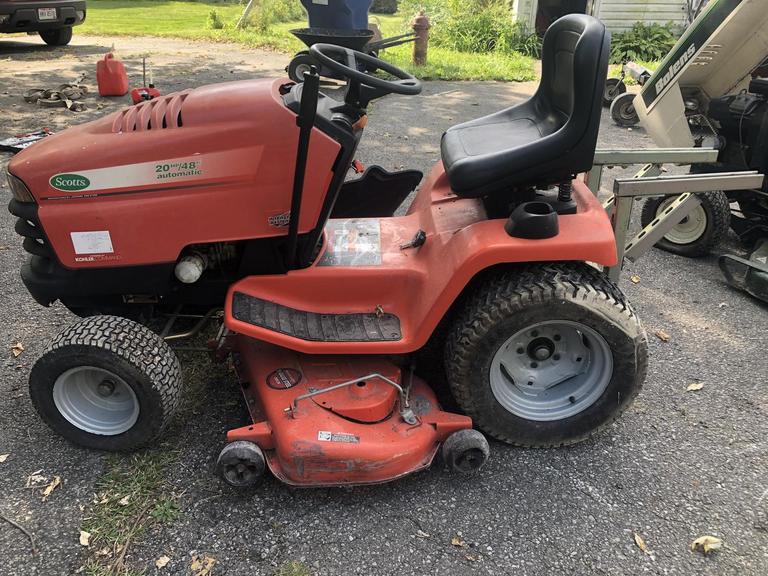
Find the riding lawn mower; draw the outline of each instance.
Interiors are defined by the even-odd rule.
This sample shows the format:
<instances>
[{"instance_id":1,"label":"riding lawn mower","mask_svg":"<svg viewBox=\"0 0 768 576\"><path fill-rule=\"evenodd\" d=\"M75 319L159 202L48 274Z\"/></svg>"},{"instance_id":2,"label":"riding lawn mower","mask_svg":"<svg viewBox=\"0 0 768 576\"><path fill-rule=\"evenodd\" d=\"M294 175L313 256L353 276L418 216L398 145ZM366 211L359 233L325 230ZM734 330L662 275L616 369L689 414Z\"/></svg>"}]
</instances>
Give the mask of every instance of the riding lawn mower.
<instances>
[{"instance_id":1,"label":"riding lawn mower","mask_svg":"<svg viewBox=\"0 0 768 576\"><path fill-rule=\"evenodd\" d=\"M228 431L217 469L233 486L252 486L270 469L277 478L294 486L381 483L430 466L439 450L446 466L458 472L475 472L489 457L488 437L520 447L564 446L587 438L616 419L639 392L647 369L646 333L623 293L599 270L618 261L609 216L579 177L593 162L610 39L602 23L586 15L567 15L553 24L544 38L541 87L520 105L453 126L442 135L441 157L402 217L393 213L422 180L419 171L390 172L372 165L358 179L346 180L366 124L368 103L389 93L415 97L422 87L412 75L376 57L336 45L312 44L312 58L347 82L341 98L320 91L318 75L310 68L301 84L282 79L231 82L201 87L153 99L43 139L15 156L8 167L13 198L9 205L30 256L21 276L31 295L45 307L58 300L84 318L54 338L29 375L31 400L44 421L55 431L79 445L102 450L134 450L158 439L180 402L181 366L169 343L172 335L151 330L153 318L223 308L223 320L211 345L212 355L234 367L251 418L244 426ZM429 381L446 384L460 413L444 412Z\"/></svg>"}]
</instances>

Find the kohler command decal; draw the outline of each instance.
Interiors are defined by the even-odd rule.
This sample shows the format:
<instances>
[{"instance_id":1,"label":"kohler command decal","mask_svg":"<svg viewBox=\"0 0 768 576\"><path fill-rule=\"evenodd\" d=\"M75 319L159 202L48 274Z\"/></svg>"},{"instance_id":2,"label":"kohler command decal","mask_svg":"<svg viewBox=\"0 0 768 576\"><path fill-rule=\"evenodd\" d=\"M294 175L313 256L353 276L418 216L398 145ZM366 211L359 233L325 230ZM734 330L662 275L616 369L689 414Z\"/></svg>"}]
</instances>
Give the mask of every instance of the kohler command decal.
<instances>
[{"instance_id":1,"label":"kohler command decal","mask_svg":"<svg viewBox=\"0 0 768 576\"><path fill-rule=\"evenodd\" d=\"M52 177L49 182L53 188L62 191L79 191L87 189L91 183L89 179L83 175L66 173L64 174L58 174Z\"/></svg>"}]
</instances>

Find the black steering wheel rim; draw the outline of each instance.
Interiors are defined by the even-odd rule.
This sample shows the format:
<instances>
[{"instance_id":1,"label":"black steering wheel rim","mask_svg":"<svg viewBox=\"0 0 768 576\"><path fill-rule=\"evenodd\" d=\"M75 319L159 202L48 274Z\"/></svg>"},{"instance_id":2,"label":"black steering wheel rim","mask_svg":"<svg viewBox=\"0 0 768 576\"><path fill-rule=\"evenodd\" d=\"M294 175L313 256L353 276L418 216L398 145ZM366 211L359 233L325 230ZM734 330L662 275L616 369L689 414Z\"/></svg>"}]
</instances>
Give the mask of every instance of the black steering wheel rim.
<instances>
[{"instance_id":1,"label":"black steering wheel rim","mask_svg":"<svg viewBox=\"0 0 768 576\"><path fill-rule=\"evenodd\" d=\"M358 82L363 85L393 93L405 95L418 95L421 91L421 84L419 80L409 73L377 57L341 46L332 44L318 43L310 46L310 53L319 63L342 76ZM370 68L383 70L399 80L387 80L359 70L357 64L360 63L368 64ZM329 56L329 54L342 54L346 60L346 64Z\"/></svg>"}]
</instances>

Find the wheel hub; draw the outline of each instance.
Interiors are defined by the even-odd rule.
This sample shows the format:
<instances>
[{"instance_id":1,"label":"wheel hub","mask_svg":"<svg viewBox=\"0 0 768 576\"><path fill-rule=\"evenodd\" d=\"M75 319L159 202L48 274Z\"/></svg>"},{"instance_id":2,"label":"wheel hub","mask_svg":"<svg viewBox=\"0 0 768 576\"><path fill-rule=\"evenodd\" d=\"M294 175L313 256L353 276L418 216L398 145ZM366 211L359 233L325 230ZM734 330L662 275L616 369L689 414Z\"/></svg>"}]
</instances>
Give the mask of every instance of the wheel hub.
<instances>
[{"instance_id":1,"label":"wheel hub","mask_svg":"<svg viewBox=\"0 0 768 576\"><path fill-rule=\"evenodd\" d=\"M613 364L610 349L605 339L593 329L581 323L569 321L548 321L533 325L514 334L499 349L491 362L490 379L493 394L505 409L518 416L531 420L548 421L566 418L586 409L602 395L610 380Z\"/></svg>"},{"instance_id":2,"label":"wheel hub","mask_svg":"<svg viewBox=\"0 0 768 576\"><path fill-rule=\"evenodd\" d=\"M133 390L126 381L109 370L94 366L79 366L68 370L58 376L53 386L53 397L54 403L59 412L69 423L83 431L98 435L110 436L123 433L132 428L138 419L140 410L139 402Z\"/></svg>"},{"instance_id":3,"label":"wheel hub","mask_svg":"<svg viewBox=\"0 0 768 576\"><path fill-rule=\"evenodd\" d=\"M115 383L110 380L104 380L98 385L97 390L98 394L103 397L108 397L114 394L115 388Z\"/></svg>"},{"instance_id":4,"label":"wheel hub","mask_svg":"<svg viewBox=\"0 0 768 576\"><path fill-rule=\"evenodd\" d=\"M540 338L535 339L528 345L527 349L529 357L534 360L541 361L547 360L549 358L553 355L555 348L554 342L553 342L547 338Z\"/></svg>"},{"instance_id":5,"label":"wheel hub","mask_svg":"<svg viewBox=\"0 0 768 576\"><path fill-rule=\"evenodd\" d=\"M707 220L707 214L703 206L700 205L695 208L664 236L666 240L675 244L691 244L699 240L706 231L708 223ZM670 197L661 202L658 207L656 213L657 217L661 216L671 203L675 201L676 197Z\"/></svg>"}]
</instances>

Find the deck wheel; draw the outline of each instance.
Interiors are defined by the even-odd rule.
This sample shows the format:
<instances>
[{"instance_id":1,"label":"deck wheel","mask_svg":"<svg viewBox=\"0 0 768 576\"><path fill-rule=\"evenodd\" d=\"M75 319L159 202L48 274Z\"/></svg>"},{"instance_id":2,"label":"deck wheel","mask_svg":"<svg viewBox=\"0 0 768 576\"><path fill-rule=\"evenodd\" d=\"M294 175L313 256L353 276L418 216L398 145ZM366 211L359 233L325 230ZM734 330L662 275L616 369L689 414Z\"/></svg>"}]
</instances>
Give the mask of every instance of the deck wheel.
<instances>
[{"instance_id":1,"label":"deck wheel","mask_svg":"<svg viewBox=\"0 0 768 576\"><path fill-rule=\"evenodd\" d=\"M266 470L266 463L264 455L260 447L254 443L242 439L228 444L223 448L217 460L217 470L224 480L230 485L237 488L247 488L257 485L264 477Z\"/></svg>"},{"instance_id":2,"label":"deck wheel","mask_svg":"<svg viewBox=\"0 0 768 576\"><path fill-rule=\"evenodd\" d=\"M474 429L466 429L455 432L449 436L443 444L442 451L443 460L449 467L453 471L465 474L473 473L480 469L489 458L489 445L483 434Z\"/></svg>"}]
</instances>

